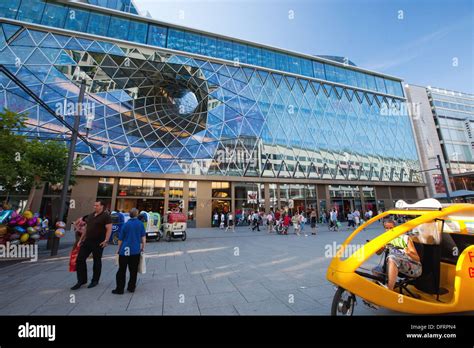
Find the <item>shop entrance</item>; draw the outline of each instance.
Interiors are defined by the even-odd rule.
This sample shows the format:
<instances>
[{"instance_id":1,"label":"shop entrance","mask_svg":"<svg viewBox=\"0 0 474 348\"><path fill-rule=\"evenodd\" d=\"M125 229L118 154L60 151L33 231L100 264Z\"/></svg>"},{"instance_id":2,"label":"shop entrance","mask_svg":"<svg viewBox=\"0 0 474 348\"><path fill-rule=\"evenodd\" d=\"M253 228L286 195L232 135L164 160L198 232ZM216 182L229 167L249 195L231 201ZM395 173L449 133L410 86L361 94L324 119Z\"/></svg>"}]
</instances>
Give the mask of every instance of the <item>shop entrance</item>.
<instances>
[{"instance_id":1,"label":"shop entrance","mask_svg":"<svg viewBox=\"0 0 474 348\"><path fill-rule=\"evenodd\" d=\"M124 199L117 199L116 210L118 211L129 212L132 208L136 208L140 211L145 211L150 212L148 211L157 212L163 216L164 210L164 199L133 199L128 198Z\"/></svg>"}]
</instances>

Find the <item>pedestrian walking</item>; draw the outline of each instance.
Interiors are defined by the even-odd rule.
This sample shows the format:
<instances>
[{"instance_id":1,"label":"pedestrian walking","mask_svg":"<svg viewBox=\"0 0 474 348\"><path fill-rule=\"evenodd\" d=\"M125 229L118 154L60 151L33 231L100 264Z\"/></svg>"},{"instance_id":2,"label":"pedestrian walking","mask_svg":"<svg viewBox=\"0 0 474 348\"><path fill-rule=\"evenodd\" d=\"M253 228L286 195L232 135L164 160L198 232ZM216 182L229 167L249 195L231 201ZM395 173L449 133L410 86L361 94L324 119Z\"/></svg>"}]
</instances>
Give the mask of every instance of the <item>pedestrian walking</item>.
<instances>
[{"instance_id":1,"label":"pedestrian walking","mask_svg":"<svg viewBox=\"0 0 474 348\"><path fill-rule=\"evenodd\" d=\"M267 215L266 220L267 218L267 227L268 233L272 233L274 230L274 218L272 212L269 212Z\"/></svg>"},{"instance_id":2,"label":"pedestrian walking","mask_svg":"<svg viewBox=\"0 0 474 348\"><path fill-rule=\"evenodd\" d=\"M139 213L138 209L134 208L129 212L130 218L119 232L118 245L118 251L117 249L119 269L116 274L116 288L111 292L114 294L123 294L126 281L126 271L128 266L130 276L127 288L128 292L134 292L136 288L138 270L140 259L140 255L144 250L146 242L146 232L143 223L137 219Z\"/></svg>"},{"instance_id":3,"label":"pedestrian walking","mask_svg":"<svg viewBox=\"0 0 474 348\"><path fill-rule=\"evenodd\" d=\"M335 208L330 212L329 221L329 226L331 231L336 231L338 230L337 221L338 223L337 215L338 215L336 210Z\"/></svg>"},{"instance_id":4,"label":"pedestrian walking","mask_svg":"<svg viewBox=\"0 0 474 348\"><path fill-rule=\"evenodd\" d=\"M225 231L227 232L230 229L232 229L232 232L235 232L235 227L234 220L232 212L229 212L227 216L227 226Z\"/></svg>"},{"instance_id":5,"label":"pedestrian walking","mask_svg":"<svg viewBox=\"0 0 474 348\"><path fill-rule=\"evenodd\" d=\"M300 216L298 212L296 212L295 216L294 214L291 221L292 221L293 226L295 234L299 236L300 234L299 230L300 228Z\"/></svg>"},{"instance_id":6,"label":"pedestrian walking","mask_svg":"<svg viewBox=\"0 0 474 348\"><path fill-rule=\"evenodd\" d=\"M310 222L312 231L312 235L316 235L317 215L316 211L314 208L311 212L310 217Z\"/></svg>"},{"instance_id":7,"label":"pedestrian walking","mask_svg":"<svg viewBox=\"0 0 474 348\"><path fill-rule=\"evenodd\" d=\"M353 212L350 211L348 214L347 218L348 220L348 228L355 228L354 216Z\"/></svg>"},{"instance_id":8,"label":"pedestrian walking","mask_svg":"<svg viewBox=\"0 0 474 348\"><path fill-rule=\"evenodd\" d=\"M260 232L259 226L259 222L260 216L257 211L255 211L252 216L253 225L252 230L253 231L255 231L256 228L258 232L259 230Z\"/></svg>"},{"instance_id":9,"label":"pedestrian walking","mask_svg":"<svg viewBox=\"0 0 474 348\"><path fill-rule=\"evenodd\" d=\"M218 220L219 220L219 216L217 212L218 211L216 211L213 217L213 226L216 227L219 225Z\"/></svg>"},{"instance_id":10,"label":"pedestrian walking","mask_svg":"<svg viewBox=\"0 0 474 348\"><path fill-rule=\"evenodd\" d=\"M220 229L224 229L225 223L225 217L224 213L221 213L220 222Z\"/></svg>"},{"instance_id":11,"label":"pedestrian walking","mask_svg":"<svg viewBox=\"0 0 474 348\"><path fill-rule=\"evenodd\" d=\"M93 258L93 276L88 288L92 288L98 285L100 278L102 266L102 259L103 249L107 246L112 230L112 225L111 216L105 211L105 207L103 202L99 200L94 203L94 212L87 217L87 224L86 231L82 235L78 242L80 249L77 259L76 274L77 272L77 282L70 290L77 290L83 285L87 283L87 267L86 260L92 252Z\"/></svg>"}]
</instances>

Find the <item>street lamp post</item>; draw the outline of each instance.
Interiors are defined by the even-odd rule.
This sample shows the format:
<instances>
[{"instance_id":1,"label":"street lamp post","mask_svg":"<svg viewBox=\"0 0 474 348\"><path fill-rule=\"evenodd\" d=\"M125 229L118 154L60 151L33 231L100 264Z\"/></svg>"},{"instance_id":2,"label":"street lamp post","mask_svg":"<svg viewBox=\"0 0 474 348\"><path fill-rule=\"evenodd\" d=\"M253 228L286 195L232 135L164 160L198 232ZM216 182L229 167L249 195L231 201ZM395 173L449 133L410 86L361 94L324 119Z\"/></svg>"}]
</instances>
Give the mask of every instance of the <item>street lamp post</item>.
<instances>
[{"instance_id":1,"label":"street lamp post","mask_svg":"<svg viewBox=\"0 0 474 348\"><path fill-rule=\"evenodd\" d=\"M67 163L66 171L63 183L63 187L61 192L60 201L60 207L57 221L63 221L65 216L67 195L71 176L73 167L75 150L76 145L78 136L80 121L80 116L82 112L82 105L84 97L86 85L85 79L81 81L81 82L78 100L77 114L75 115L72 134L71 135L69 151ZM59 248L59 240L61 239L54 235L53 240L51 251L51 256L56 256Z\"/></svg>"},{"instance_id":2,"label":"street lamp post","mask_svg":"<svg viewBox=\"0 0 474 348\"><path fill-rule=\"evenodd\" d=\"M450 187L449 189L448 184L447 178L445 173L445 169L443 163L439 154L437 155L438 167L436 168L432 168L424 170L418 171L417 172L419 173L437 170L439 170L441 173L446 192L446 198L449 204L450 203L452 202L450 191Z\"/></svg>"}]
</instances>

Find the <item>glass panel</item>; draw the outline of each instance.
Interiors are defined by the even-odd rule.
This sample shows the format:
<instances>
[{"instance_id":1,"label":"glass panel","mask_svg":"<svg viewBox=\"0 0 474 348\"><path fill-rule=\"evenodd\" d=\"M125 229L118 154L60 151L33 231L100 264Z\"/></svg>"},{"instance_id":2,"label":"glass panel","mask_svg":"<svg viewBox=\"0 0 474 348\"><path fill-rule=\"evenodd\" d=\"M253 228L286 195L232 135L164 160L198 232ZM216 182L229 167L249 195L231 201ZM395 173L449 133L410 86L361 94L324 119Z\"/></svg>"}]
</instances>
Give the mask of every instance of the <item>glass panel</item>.
<instances>
[{"instance_id":1,"label":"glass panel","mask_svg":"<svg viewBox=\"0 0 474 348\"><path fill-rule=\"evenodd\" d=\"M321 63L322 62L313 61L313 63L314 77L317 78L321 79L326 80L325 69L325 64Z\"/></svg>"},{"instance_id":2,"label":"glass panel","mask_svg":"<svg viewBox=\"0 0 474 348\"><path fill-rule=\"evenodd\" d=\"M153 196L154 190L154 180L150 179L144 179L143 182L142 196L146 196L150 197Z\"/></svg>"},{"instance_id":3,"label":"glass panel","mask_svg":"<svg viewBox=\"0 0 474 348\"><path fill-rule=\"evenodd\" d=\"M259 48L254 46L248 46L247 49L247 62L248 64L257 65L262 65L261 58L262 54L261 51L263 51Z\"/></svg>"},{"instance_id":4,"label":"glass panel","mask_svg":"<svg viewBox=\"0 0 474 348\"><path fill-rule=\"evenodd\" d=\"M154 46L165 47L166 47L167 28L165 27L154 25L149 25L148 36L147 43Z\"/></svg>"},{"instance_id":5,"label":"glass panel","mask_svg":"<svg viewBox=\"0 0 474 348\"><path fill-rule=\"evenodd\" d=\"M172 179L169 183L169 197L172 198L183 198L183 181L173 180Z\"/></svg>"},{"instance_id":6,"label":"glass panel","mask_svg":"<svg viewBox=\"0 0 474 348\"><path fill-rule=\"evenodd\" d=\"M130 183L130 179L122 178L121 178L119 182L118 195L119 196L125 196L129 195Z\"/></svg>"},{"instance_id":7,"label":"glass panel","mask_svg":"<svg viewBox=\"0 0 474 348\"><path fill-rule=\"evenodd\" d=\"M21 0L12 0L8 1L0 1L0 17L9 18L13 19L16 17L20 3Z\"/></svg>"},{"instance_id":8,"label":"glass panel","mask_svg":"<svg viewBox=\"0 0 474 348\"><path fill-rule=\"evenodd\" d=\"M369 74L365 74L367 82L368 88L368 89L376 91L377 90L376 81L375 83L375 78L374 76Z\"/></svg>"},{"instance_id":9,"label":"glass panel","mask_svg":"<svg viewBox=\"0 0 474 348\"><path fill-rule=\"evenodd\" d=\"M293 56L288 56L289 64L289 71L296 74L301 74L301 60L299 57Z\"/></svg>"},{"instance_id":10,"label":"glass panel","mask_svg":"<svg viewBox=\"0 0 474 348\"><path fill-rule=\"evenodd\" d=\"M200 54L200 34L198 34L191 32L186 31L184 34L184 50L188 52Z\"/></svg>"},{"instance_id":11,"label":"glass panel","mask_svg":"<svg viewBox=\"0 0 474 348\"><path fill-rule=\"evenodd\" d=\"M36 0L22 0L18 13L17 20L26 21L24 22L40 23L43 12L45 5L44 1Z\"/></svg>"},{"instance_id":12,"label":"glass panel","mask_svg":"<svg viewBox=\"0 0 474 348\"><path fill-rule=\"evenodd\" d=\"M105 15L97 13L91 13L89 19L87 30L88 33L104 36L108 35L107 34L108 27L110 20L110 16Z\"/></svg>"},{"instance_id":13,"label":"glass panel","mask_svg":"<svg viewBox=\"0 0 474 348\"><path fill-rule=\"evenodd\" d=\"M231 198L231 190L230 183L228 182L212 182L212 197L217 198Z\"/></svg>"},{"instance_id":14,"label":"glass panel","mask_svg":"<svg viewBox=\"0 0 474 348\"><path fill-rule=\"evenodd\" d=\"M164 197L165 195L165 188L166 184L165 180L155 180L154 183L154 191L153 196L158 197Z\"/></svg>"},{"instance_id":15,"label":"glass panel","mask_svg":"<svg viewBox=\"0 0 474 348\"><path fill-rule=\"evenodd\" d=\"M247 47L246 45L234 42L233 45L233 58L234 62L237 58L239 62L243 63L247 63Z\"/></svg>"},{"instance_id":16,"label":"glass panel","mask_svg":"<svg viewBox=\"0 0 474 348\"><path fill-rule=\"evenodd\" d=\"M201 49L200 53L207 56L214 57L216 56L216 39L217 38L204 35L202 35L201 38Z\"/></svg>"},{"instance_id":17,"label":"glass panel","mask_svg":"<svg viewBox=\"0 0 474 348\"><path fill-rule=\"evenodd\" d=\"M141 179L130 179L130 184L129 195L132 196L141 196L142 194L142 188L143 180Z\"/></svg>"},{"instance_id":18,"label":"glass panel","mask_svg":"<svg viewBox=\"0 0 474 348\"><path fill-rule=\"evenodd\" d=\"M357 79L357 83L358 87L366 89L368 88L366 79L366 75L360 72L356 71L355 74Z\"/></svg>"},{"instance_id":19,"label":"glass panel","mask_svg":"<svg viewBox=\"0 0 474 348\"><path fill-rule=\"evenodd\" d=\"M76 9L69 9L67 16L65 28L66 29L85 32L87 27L89 15L89 11L82 10Z\"/></svg>"},{"instance_id":20,"label":"glass panel","mask_svg":"<svg viewBox=\"0 0 474 348\"><path fill-rule=\"evenodd\" d=\"M375 79L377 90L378 91L383 93L387 93L386 90L384 80L382 77L376 76Z\"/></svg>"},{"instance_id":21,"label":"glass panel","mask_svg":"<svg viewBox=\"0 0 474 348\"><path fill-rule=\"evenodd\" d=\"M66 19L67 13L67 8L68 7L56 4L48 3L46 6L42 19L41 24L54 27L63 28Z\"/></svg>"},{"instance_id":22,"label":"glass panel","mask_svg":"<svg viewBox=\"0 0 474 348\"><path fill-rule=\"evenodd\" d=\"M275 53L276 61L276 67L278 70L287 71L288 71L289 68L288 63L288 57L286 54L282 54L282 53L277 52Z\"/></svg>"},{"instance_id":23,"label":"glass panel","mask_svg":"<svg viewBox=\"0 0 474 348\"><path fill-rule=\"evenodd\" d=\"M189 181L189 199L195 199L197 196L197 181Z\"/></svg>"},{"instance_id":24,"label":"glass panel","mask_svg":"<svg viewBox=\"0 0 474 348\"><path fill-rule=\"evenodd\" d=\"M147 30L147 24L143 22L134 21L130 21L128 40L131 41L139 43L144 43L146 42Z\"/></svg>"},{"instance_id":25,"label":"glass panel","mask_svg":"<svg viewBox=\"0 0 474 348\"><path fill-rule=\"evenodd\" d=\"M227 40L217 39L217 44L216 57L228 60L233 60L233 46L232 42Z\"/></svg>"},{"instance_id":26,"label":"glass panel","mask_svg":"<svg viewBox=\"0 0 474 348\"><path fill-rule=\"evenodd\" d=\"M179 50L184 51L184 32L176 29L170 28L168 32L168 36L167 47L171 49Z\"/></svg>"},{"instance_id":27,"label":"glass panel","mask_svg":"<svg viewBox=\"0 0 474 348\"><path fill-rule=\"evenodd\" d=\"M130 22L128 19L124 19L116 17L112 17L110 21L110 23L108 33L109 36L115 38L125 40L127 40L128 36L129 26Z\"/></svg>"},{"instance_id":28,"label":"glass panel","mask_svg":"<svg viewBox=\"0 0 474 348\"><path fill-rule=\"evenodd\" d=\"M273 69L277 69L275 56L275 52L266 49L262 49L262 65L269 68Z\"/></svg>"},{"instance_id":29,"label":"glass panel","mask_svg":"<svg viewBox=\"0 0 474 348\"><path fill-rule=\"evenodd\" d=\"M313 69L311 60L303 58L301 60L301 74L307 76L313 77Z\"/></svg>"},{"instance_id":30,"label":"glass panel","mask_svg":"<svg viewBox=\"0 0 474 348\"><path fill-rule=\"evenodd\" d=\"M97 193L97 197L111 197L112 195L113 190L114 178L100 178L99 181Z\"/></svg>"}]
</instances>

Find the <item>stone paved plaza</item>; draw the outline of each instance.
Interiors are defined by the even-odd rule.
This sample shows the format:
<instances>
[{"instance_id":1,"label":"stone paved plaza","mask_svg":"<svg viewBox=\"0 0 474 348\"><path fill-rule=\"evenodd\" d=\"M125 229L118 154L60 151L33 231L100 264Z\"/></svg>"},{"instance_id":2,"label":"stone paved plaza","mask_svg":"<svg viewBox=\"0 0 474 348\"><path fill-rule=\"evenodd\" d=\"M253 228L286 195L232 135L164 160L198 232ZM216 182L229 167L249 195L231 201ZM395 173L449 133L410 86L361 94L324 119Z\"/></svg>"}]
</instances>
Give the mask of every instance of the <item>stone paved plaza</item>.
<instances>
[{"instance_id":1,"label":"stone paved plaza","mask_svg":"<svg viewBox=\"0 0 474 348\"><path fill-rule=\"evenodd\" d=\"M110 294L115 287L116 267L112 259L117 247L113 245L108 246L104 252L102 276L99 285L92 289L83 288L71 292L70 287L76 283L76 274L68 272L70 241L62 240L63 245L57 257L42 256L38 262L24 262L0 266L0 315L207 315L329 315L335 287L325 279L325 273L330 260L325 254L327 246L341 243L351 232L345 228L338 232L329 232L326 226L319 227L317 236L311 236L309 226L305 230L308 236L291 234L287 236L251 231L247 226L237 227L235 233L214 229L188 229L188 240L151 242L147 244L147 274L140 274L136 292L119 295ZM385 310L372 310L358 302L354 315L393 314ZM363 242L376 235L378 229L371 229L353 243ZM92 274L92 261L88 260L89 281Z\"/></svg>"}]
</instances>

